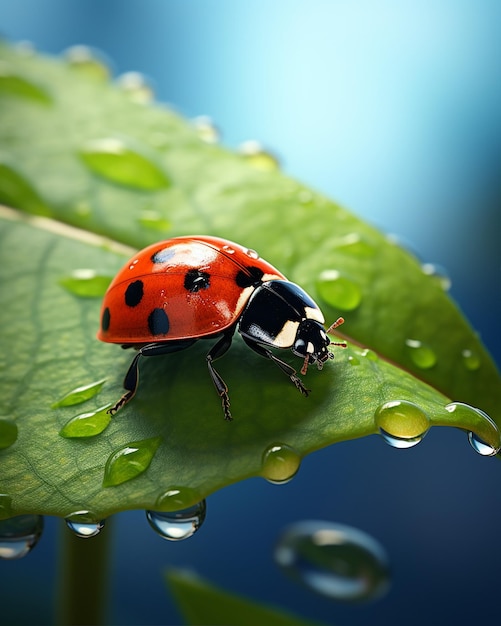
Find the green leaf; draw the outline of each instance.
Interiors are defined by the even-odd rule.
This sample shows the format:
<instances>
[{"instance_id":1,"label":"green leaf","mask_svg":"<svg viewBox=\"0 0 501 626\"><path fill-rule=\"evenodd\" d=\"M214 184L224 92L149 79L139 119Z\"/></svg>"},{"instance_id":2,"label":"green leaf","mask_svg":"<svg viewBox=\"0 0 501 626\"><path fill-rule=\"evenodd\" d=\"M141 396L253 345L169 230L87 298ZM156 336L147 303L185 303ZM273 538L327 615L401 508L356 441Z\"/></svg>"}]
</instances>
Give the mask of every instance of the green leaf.
<instances>
[{"instance_id":1,"label":"green leaf","mask_svg":"<svg viewBox=\"0 0 501 626\"><path fill-rule=\"evenodd\" d=\"M255 626L259 624L271 626L320 626L320 623L302 619L290 613L277 608L256 603L244 597L225 591L186 571L170 569L166 574L166 582L187 624L191 625L208 626L215 624L223 626Z\"/></svg>"},{"instance_id":2,"label":"green leaf","mask_svg":"<svg viewBox=\"0 0 501 626\"><path fill-rule=\"evenodd\" d=\"M470 430L491 449L499 447L499 432L484 411L500 424L501 388L499 376L489 355L440 284L412 256L343 209L270 168L201 140L195 128L163 107L136 103L117 87L75 68L70 62L37 56L26 57L0 44L0 58L11 74L38 85L52 97L46 106L0 89L0 143L8 174L0 183L0 197L16 208L0 212L0 316L2 392L0 396L0 416L17 424L18 440L0 452L0 492L8 498L11 514L44 513L65 516L77 510L89 510L99 519L131 507L153 509L169 492L182 491L186 507L233 482L258 474L274 482L285 482L297 471L303 456L326 445L383 431L395 445L407 446L421 439L430 425L448 425ZM141 383L135 398L111 419L89 418L121 398L123 377L132 358L131 352L96 340L101 297L109 280L137 249L156 240L187 233L213 234L235 240L255 249L318 300L329 322L344 314L348 349L332 347L336 357L320 372L310 369L305 380L312 393L304 399L275 366L248 350L238 335L218 368L229 387L234 423L224 422L219 399L208 376L205 358L210 342L199 342L189 350L141 362ZM110 481L105 473L116 453L142 441L157 441L131 472L131 464ZM102 163L88 147L118 138L126 146L124 162ZM297 369L302 365L291 353L280 355ZM50 218L27 213L50 213Z\"/></svg>"}]
</instances>

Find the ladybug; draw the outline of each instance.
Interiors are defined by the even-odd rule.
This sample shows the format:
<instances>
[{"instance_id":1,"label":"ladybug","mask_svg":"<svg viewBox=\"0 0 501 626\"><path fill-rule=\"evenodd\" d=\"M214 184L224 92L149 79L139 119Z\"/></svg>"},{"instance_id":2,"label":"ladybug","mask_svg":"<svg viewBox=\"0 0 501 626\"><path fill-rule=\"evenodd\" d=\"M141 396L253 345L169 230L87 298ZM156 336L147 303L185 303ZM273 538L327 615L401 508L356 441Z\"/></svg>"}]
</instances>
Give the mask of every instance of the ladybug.
<instances>
[{"instance_id":1,"label":"ladybug","mask_svg":"<svg viewBox=\"0 0 501 626\"><path fill-rule=\"evenodd\" d=\"M133 348L137 350L124 380L125 393L108 412L113 414L134 397L137 388L139 375L138 366L141 357L162 355L184 350L200 339L217 339L206 356L209 373L221 400L225 419L232 420L227 386L214 367L214 362L225 354L230 347L234 333L237 329L245 343L258 354L274 362L305 397L309 392L293 367L278 358L269 348L291 349L293 353L303 359L301 374L305 375L309 364L316 363L319 369L334 355L327 349L331 343L327 334L345 321L340 317L326 332L322 313L312 298L252 250L221 238L205 236L183 236L160 242L145 248L129 260L112 281L104 297L101 310L101 325L97 336L101 341L120 344L125 348Z\"/></svg>"}]
</instances>

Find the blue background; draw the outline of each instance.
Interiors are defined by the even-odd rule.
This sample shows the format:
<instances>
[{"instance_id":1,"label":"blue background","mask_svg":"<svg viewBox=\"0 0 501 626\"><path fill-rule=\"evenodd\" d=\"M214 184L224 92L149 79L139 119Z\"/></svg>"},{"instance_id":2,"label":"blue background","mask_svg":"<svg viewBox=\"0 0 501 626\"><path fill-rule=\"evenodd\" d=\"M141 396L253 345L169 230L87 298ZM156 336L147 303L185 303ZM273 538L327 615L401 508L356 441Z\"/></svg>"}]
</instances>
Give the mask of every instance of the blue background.
<instances>
[{"instance_id":1,"label":"blue background","mask_svg":"<svg viewBox=\"0 0 501 626\"><path fill-rule=\"evenodd\" d=\"M333 198L387 232L399 234L424 260L446 267L452 281L451 293L501 364L501 297L499 275L501 264L500 162L501 158L501 46L499 42L501 4L495 0L330 0L0 0L0 32L13 41L30 40L40 51L57 54L78 42L96 47L109 56L115 74L136 69L152 80L159 101L168 102L187 117L208 113L222 131L223 143L232 149L246 139L257 139L280 156L284 171ZM118 515L114 525L113 602L110 624L152 624L180 622L159 576L167 565L187 566L225 588L286 607L306 616L337 624L467 624L499 618L497 597L501 551L497 538L501 517L499 461L478 457L469 447L463 433L435 428L417 448L406 451L393 450L376 437L337 445L306 458L296 479L281 488L256 479L226 489L210 497L206 524L194 538L178 544L163 542L148 528L142 512ZM272 547L284 524L304 518L320 518L356 526L374 535L386 547L392 563L393 584L386 598L363 607L338 604L314 595L284 578L272 561ZM49 519L44 537L32 555L17 563L0 563L2 614L16 614L18 623L50 623L50 602L54 594L58 521Z\"/></svg>"}]
</instances>

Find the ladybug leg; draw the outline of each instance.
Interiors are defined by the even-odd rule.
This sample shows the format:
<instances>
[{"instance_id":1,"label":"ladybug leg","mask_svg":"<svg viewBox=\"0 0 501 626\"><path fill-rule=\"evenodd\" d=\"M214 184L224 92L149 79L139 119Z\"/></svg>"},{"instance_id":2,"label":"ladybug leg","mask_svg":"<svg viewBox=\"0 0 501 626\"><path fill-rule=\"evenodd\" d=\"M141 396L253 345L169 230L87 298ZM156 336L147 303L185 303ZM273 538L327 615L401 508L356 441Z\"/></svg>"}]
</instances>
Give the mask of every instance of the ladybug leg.
<instances>
[{"instance_id":1,"label":"ladybug leg","mask_svg":"<svg viewBox=\"0 0 501 626\"><path fill-rule=\"evenodd\" d=\"M231 332L225 333L221 338L211 349L207 355L207 363L210 375L217 392L221 399L223 410L225 420L231 421L233 420L229 408L230 404L228 392L228 387L220 375L215 369L212 363L217 359L223 356L227 351L231 345L234 329L231 329Z\"/></svg>"},{"instance_id":2,"label":"ladybug leg","mask_svg":"<svg viewBox=\"0 0 501 626\"><path fill-rule=\"evenodd\" d=\"M307 397L310 391L304 385L302 381L297 374L295 369L288 364L277 357L269 350L263 346L245 337L243 337L246 344L258 354L273 361L289 378L302 395Z\"/></svg>"}]
</instances>

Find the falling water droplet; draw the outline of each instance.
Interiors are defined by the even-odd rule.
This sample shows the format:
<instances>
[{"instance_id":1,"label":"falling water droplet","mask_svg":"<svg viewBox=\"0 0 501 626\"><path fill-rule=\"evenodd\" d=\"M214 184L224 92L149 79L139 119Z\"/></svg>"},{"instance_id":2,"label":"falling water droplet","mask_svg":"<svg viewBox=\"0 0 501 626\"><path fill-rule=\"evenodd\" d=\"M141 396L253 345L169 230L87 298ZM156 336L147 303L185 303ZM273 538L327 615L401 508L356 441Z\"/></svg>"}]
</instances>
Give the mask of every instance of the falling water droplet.
<instances>
[{"instance_id":1,"label":"falling water droplet","mask_svg":"<svg viewBox=\"0 0 501 626\"><path fill-rule=\"evenodd\" d=\"M481 364L481 360L477 353L470 349L464 349L461 354L462 354L463 363L466 369L470 371L475 371L479 369Z\"/></svg>"},{"instance_id":2,"label":"falling water droplet","mask_svg":"<svg viewBox=\"0 0 501 626\"><path fill-rule=\"evenodd\" d=\"M451 286L451 280L446 270L442 266L435 264L427 263L422 264L422 270L424 274L431 277L444 291L448 291Z\"/></svg>"},{"instance_id":3,"label":"falling water droplet","mask_svg":"<svg viewBox=\"0 0 501 626\"><path fill-rule=\"evenodd\" d=\"M52 103L52 99L48 92L40 86L23 76L11 71L9 67L6 63L0 62L0 93L17 97L37 104L48 105Z\"/></svg>"},{"instance_id":4,"label":"falling water droplet","mask_svg":"<svg viewBox=\"0 0 501 626\"><path fill-rule=\"evenodd\" d=\"M469 418L470 421L477 422L479 429L487 427L494 435L494 439L497 441L496 445L492 445L481 438L476 432L468 431L468 440L473 449L479 454L483 456L494 456L500 452L501 448L501 442L499 430L495 422L482 410L462 402L452 402L444 407L450 413L457 413Z\"/></svg>"},{"instance_id":5,"label":"falling water droplet","mask_svg":"<svg viewBox=\"0 0 501 626\"><path fill-rule=\"evenodd\" d=\"M97 536L103 528L105 524L105 520L96 520L96 517L90 512L86 510L83 510L72 513L65 518L66 525L75 535L81 538L89 538Z\"/></svg>"},{"instance_id":6,"label":"falling water droplet","mask_svg":"<svg viewBox=\"0 0 501 626\"><path fill-rule=\"evenodd\" d=\"M172 226L171 222L169 221L156 211L150 210L145 210L141 212L138 222L144 227L153 230L158 231L165 232L170 230Z\"/></svg>"},{"instance_id":7,"label":"falling water droplet","mask_svg":"<svg viewBox=\"0 0 501 626\"><path fill-rule=\"evenodd\" d=\"M141 73L132 71L120 75L116 80L117 85L131 100L140 104L146 104L152 102L155 95L153 85L151 80L147 78Z\"/></svg>"},{"instance_id":8,"label":"falling water droplet","mask_svg":"<svg viewBox=\"0 0 501 626\"><path fill-rule=\"evenodd\" d=\"M251 166L259 170L266 171L275 171L279 169L280 165L278 159L264 148L258 141L250 140L241 144L238 149L239 152Z\"/></svg>"},{"instance_id":9,"label":"falling water droplet","mask_svg":"<svg viewBox=\"0 0 501 626\"><path fill-rule=\"evenodd\" d=\"M199 138L203 141L210 144L216 144L220 139L220 131L216 126L211 118L207 116L198 116L192 120L192 124Z\"/></svg>"},{"instance_id":10,"label":"falling water droplet","mask_svg":"<svg viewBox=\"0 0 501 626\"><path fill-rule=\"evenodd\" d=\"M104 431L111 421L111 416L107 410L113 405L107 404L99 408L94 411L80 414L70 419L63 427L58 434L65 438L84 438L96 436Z\"/></svg>"},{"instance_id":11,"label":"falling water droplet","mask_svg":"<svg viewBox=\"0 0 501 626\"><path fill-rule=\"evenodd\" d=\"M298 472L301 462L301 458L298 452L291 447L285 444L277 444L270 445L265 451L262 458L261 475L268 481L275 484L283 484L289 482Z\"/></svg>"},{"instance_id":12,"label":"falling water droplet","mask_svg":"<svg viewBox=\"0 0 501 626\"><path fill-rule=\"evenodd\" d=\"M146 191L152 191L169 187L170 182L160 164L155 162L154 156L145 154L149 151L145 148L142 155L141 149L134 145L129 145L122 139L110 137L91 141L85 144L80 152L80 156L89 169L95 174L113 183Z\"/></svg>"},{"instance_id":13,"label":"falling water droplet","mask_svg":"<svg viewBox=\"0 0 501 626\"><path fill-rule=\"evenodd\" d=\"M5 519L0 521L0 559L10 560L22 558L30 552L38 542L43 532L43 517L38 515L22 515Z\"/></svg>"},{"instance_id":14,"label":"falling water droplet","mask_svg":"<svg viewBox=\"0 0 501 626\"><path fill-rule=\"evenodd\" d=\"M415 339L407 339L405 342L409 356L414 364L421 369L430 369L436 364L437 360L436 354L434 352L427 344Z\"/></svg>"},{"instance_id":15,"label":"falling water droplet","mask_svg":"<svg viewBox=\"0 0 501 626\"><path fill-rule=\"evenodd\" d=\"M0 419L0 449L5 449L11 446L16 442L18 435L18 429L17 425L14 421L7 419Z\"/></svg>"},{"instance_id":16,"label":"falling water droplet","mask_svg":"<svg viewBox=\"0 0 501 626\"><path fill-rule=\"evenodd\" d=\"M206 502L203 500L197 504L181 510L168 512L150 511L146 511L147 519L150 525L162 538L172 541L178 541L186 539L190 537L199 530L205 520L206 512Z\"/></svg>"},{"instance_id":17,"label":"falling water droplet","mask_svg":"<svg viewBox=\"0 0 501 626\"><path fill-rule=\"evenodd\" d=\"M71 406L85 402L98 394L106 381L106 379L102 379L76 388L67 393L59 400L51 405L51 409L68 406Z\"/></svg>"},{"instance_id":18,"label":"falling water droplet","mask_svg":"<svg viewBox=\"0 0 501 626\"><path fill-rule=\"evenodd\" d=\"M338 270L331 269L329 270L324 270L319 276L316 283L318 293L325 302L335 308L345 311L350 311L355 309L360 305L362 298L362 292L360 286L353 280L341 274Z\"/></svg>"},{"instance_id":19,"label":"falling water droplet","mask_svg":"<svg viewBox=\"0 0 501 626\"><path fill-rule=\"evenodd\" d=\"M430 428L430 421L426 413L414 403L404 400L395 400L383 404L378 407L375 412L375 423L379 430L381 435L387 443L396 448L404 449L412 447L420 443Z\"/></svg>"},{"instance_id":20,"label":"falling water droplet","mask_svg":"<svg viewBox=\"0 0 501 626\"><path fill-rule=\"evenodd\" d=\"M388 560L385 550L374 538L358 529L343 525L320 521L301 521L286 528L276 546L274 556L277 563L288 576L312 590L333 600L349 602L358 602L377 599L387 591L389 584L389 569Z\"/></svg>"},{"instance_id":21,"label":"falling water droplet","mask_svg":"<svg viewBox=\"0 0 501 626\"><path fill-rule=\"evenodd\" d=\"M341 252L359 257L367 258L374 256L376 250L373 244L365 237L357 233L350 233L335 241L334 245L335 249Z\"/></svg>"},{"instance_id":22,"label":"falling water droplet","mask_svg":"<svg viewBox=\"0 0 501 626\"><path fill-rule=\"evenodd\" d=\"M59 284L72 294L81 297L87 298L102 297L105 293L113 277L111 276L99 273L93 269L81 268L75 270L69 275L63 277L59 280Z\"/></svg>"},{"instance_id":23,"label":"falling water droplet","mask_svg":"<svg viewBox=\"0 0 501 626\"><path fill-rule=\"evenodd\" d=\"M110 69L111 64L108 58L103 52L85 45L76 45L69 48L63 52L63 56L71 67L83 73L87 76L95 79L103 81L108 79L110 75Z\"/></svg>"},{"instance_id":24,"label":"falling water droplet","mask_svg":"<svg viewBox=\"0 0 501 626\"><path fill-rule=\"evenodd\" d=\"M161 442L161 437L155 437L147 439L129 443L112 453L107 460L104 473L103 483L103 487L109 487L118 485L128 481L142 474L149 466Z\"/></svg>"},{"instance_id":25,"label":"falling water droplet","mask_svg":"<svg viewBox=\"0 0 501 626\"><path fill-rule=\"evenodd\" d=\"M0 155L0 202L10 206L21 208L26 211L37 215L50 216L51 212L30 182L25 178L24 174L20 173L17 168L2 160Z\"/></svg>"}]
</instances>

